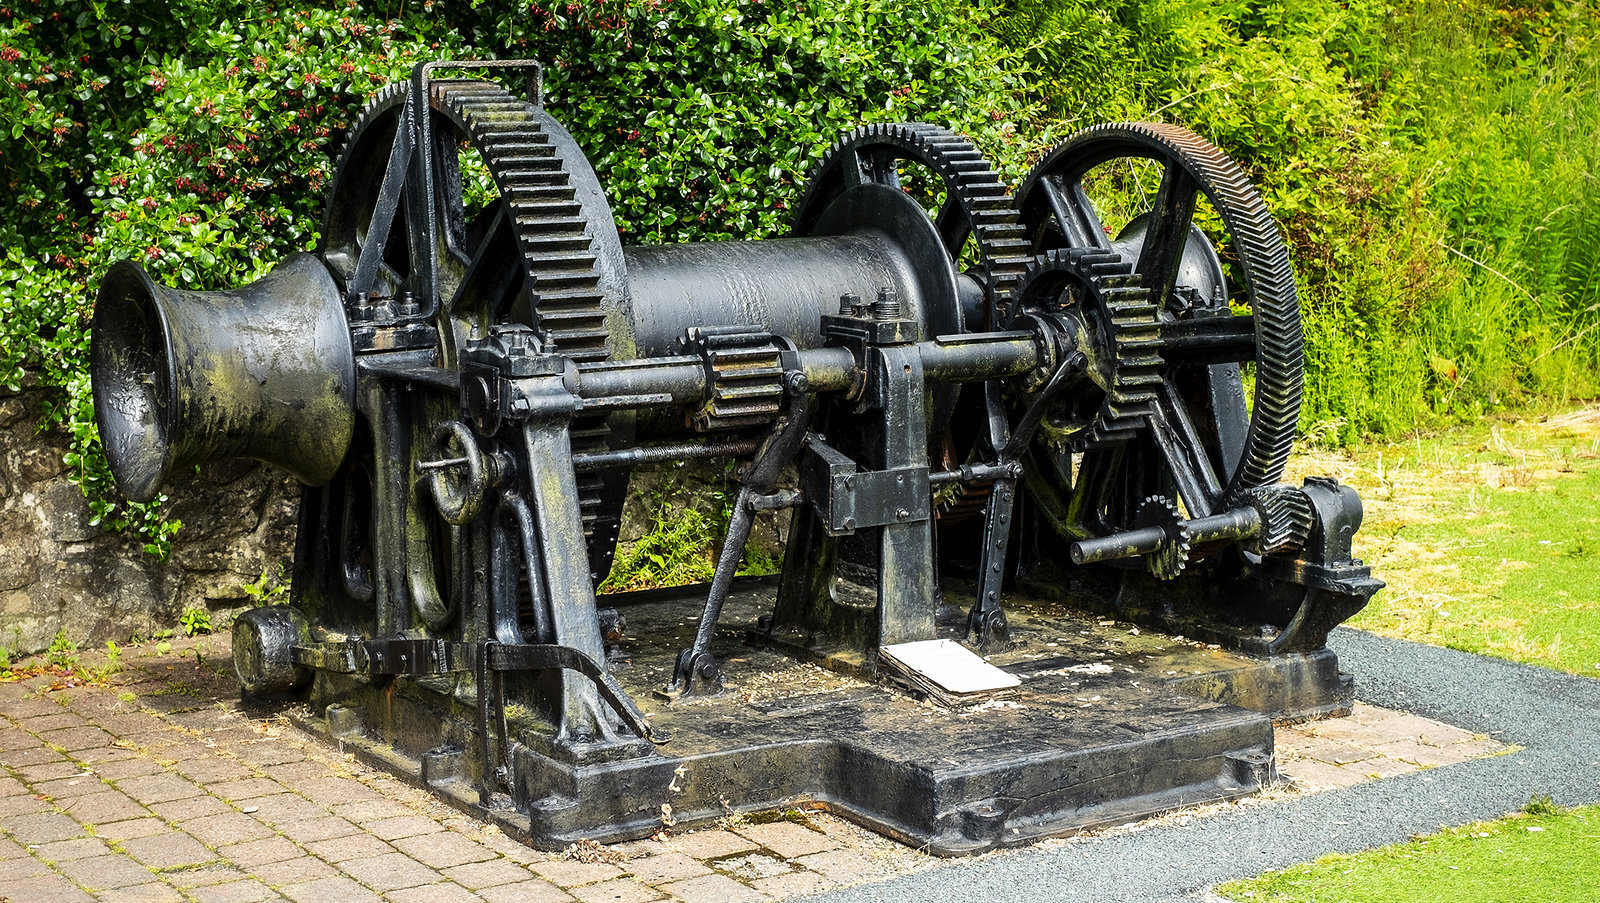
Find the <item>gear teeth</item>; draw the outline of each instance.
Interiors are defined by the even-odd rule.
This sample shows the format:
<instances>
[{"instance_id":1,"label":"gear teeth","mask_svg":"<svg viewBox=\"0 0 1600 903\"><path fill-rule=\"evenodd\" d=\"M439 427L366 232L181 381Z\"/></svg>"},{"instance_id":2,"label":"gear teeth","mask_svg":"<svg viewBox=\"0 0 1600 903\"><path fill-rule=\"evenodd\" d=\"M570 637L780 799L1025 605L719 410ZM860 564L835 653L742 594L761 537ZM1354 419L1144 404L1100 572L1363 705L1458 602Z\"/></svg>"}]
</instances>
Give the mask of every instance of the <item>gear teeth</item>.
<instances>
[{"instance_id":1,"label":"gear teeth","mask_svg":"<svg viewBox=\"0 0 1600 903\"><path fill-rule=\"evenodd\" d=\"M1172 500L1163 495L1153 495L1146 498L1140 503L1134 518L1135 530L1158 526L1166 535L1158 548L1145 556L1145 563L1150 573L1158 579L1165 581L1177 579L1186 568L1191 552L1191 542L1188 528Z\"/></svg>"},{"instance_id":2,"label":"gear teeth","mask_svg":"<svg viewBox=\"0 0 1600 903\"><path fill-rule=\"evenodd\" d=\"M1059 249L1036 256L1016 288L1018 302L1028 300L1035 284L1053 285L1049 274L1067 273L1085 289L1086 313L1101 317L1111 346L1098 350L1111 365L1105 397L1094 420L1080 431L1052 438L1056 444L1075 444L1083 448L1096 448L1128 442L1147 426L1156 398L1156 387L1162 384L1159 312L1141 278L1132 272L1132 267L1116 253L1097 249Z\"/></svg>"},{"instance_id":3,"label":"gear teeth","mask_svg":"<svg viewBox=\"0 0 1600 903\"><path fill-rule=\"evenodd\" d=\"M1285 483L1251 489L1244 496L1245 501L1256 509L1261 521L1261 529L1250 550L1262 555L1303 548L1309 537L1314 517L1309 497L1299 488Z\"/></svg>"},{"instance_id":4,"label":"gear teeth","mask_svg":"<svg viewBox=\"0 0 1600 903\"><path fill-rule=\"evenodd\" d=\"M434 81L430 98L435 108L444 112L470 137L499 189L527 268L526 283L535 326L548 348L582 364L609 359L607 327L589 225L566 167L540 121L537 109L492 83L479 80ZM602 416L579 416L572 424L571 435L574 453L605 450L610 431ZM605 478L598 474L581 474L578 485L585 534L592 534L600 507Z\"/></svg>"},{"instance_id":5,"label":"gear teeth","mask_svg":"<svg viewBox=\"0 0 1600 903\"><path fill-rule=\"evenodd\" d=\"M1180 126L1155 123L1109 123L1082 130L1049 153L1026 177L1024 186L1033 186L1048 175L1060 175L1080 161L1103 160L1123 152L1148 156L1152 150L1187 169L1211 201L1233 239L1256 320L1257 346L1255 395L1246 450L1219 504L1222 508L1244 503L1247 490L1271 485L1280 478L1292 449L1304 388L1304 341L1296 284L1287 249L1276 223L1242 169L1212 144Z\"/></svg>"}]
</instances>

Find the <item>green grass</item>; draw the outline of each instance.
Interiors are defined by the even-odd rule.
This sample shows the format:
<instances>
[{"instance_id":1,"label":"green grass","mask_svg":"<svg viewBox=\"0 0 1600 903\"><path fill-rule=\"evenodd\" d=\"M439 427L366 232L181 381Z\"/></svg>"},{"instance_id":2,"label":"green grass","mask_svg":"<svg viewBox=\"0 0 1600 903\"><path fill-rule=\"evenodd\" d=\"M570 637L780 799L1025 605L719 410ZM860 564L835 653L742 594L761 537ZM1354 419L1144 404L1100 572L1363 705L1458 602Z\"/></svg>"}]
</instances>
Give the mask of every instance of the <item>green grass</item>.
<instances>
[{"instance_id":1,"label":"green grass","mask_svg":"<svg viewBox=\"0 0 1600 903\"><path fill-rule=\"evenodd\" d=\"M1331 453L1314 453L1297 465L1302 472L1331 472L1361 491L1367 514L1355 549L1389 585L1351 624L1378 633L1600 677L1600 602L1591 588L1600 570L1600 409L1545 416L1503 417L1449 433Z\"/></svg>"},{"instance_id":2,"label":"green grass","mask_svg":"<svg viewBox=\"0 0 1600 903\"><path fill-rule=\"evenodd\" d=\"M1252 879L1227 883L1217 889L1225 898L1252 903L1408 903L1414 901L1462 901L1466 903L1525 903L1529 901L1558 901L1574 903L1600 902L1600 806L1561 812L1546 804L1527 807L1540 815L1522 813L1498 820L1447 829L1437 834L1353 855L1336 854Z\"/></svg>"}]
</instances>

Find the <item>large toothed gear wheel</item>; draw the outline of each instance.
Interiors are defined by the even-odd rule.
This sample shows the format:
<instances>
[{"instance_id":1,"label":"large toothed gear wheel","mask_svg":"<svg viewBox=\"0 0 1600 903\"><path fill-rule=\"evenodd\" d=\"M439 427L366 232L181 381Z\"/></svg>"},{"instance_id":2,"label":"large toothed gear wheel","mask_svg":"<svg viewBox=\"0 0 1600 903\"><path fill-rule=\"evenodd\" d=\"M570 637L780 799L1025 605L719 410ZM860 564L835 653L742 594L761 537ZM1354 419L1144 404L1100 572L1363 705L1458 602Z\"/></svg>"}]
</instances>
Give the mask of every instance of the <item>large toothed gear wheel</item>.
<instances>
[{"instance_id":1,"label":"large toothed gear wheel","mask_svg":"<svg viewBox=\"0 0 1600 903\"><path fill-rule=\"evenodd\" d=\"M1029 318L1054 318L1087 357L1087 377L1097 391L1067 391L1040 422L1039 435L1058 452L1100 447L1127 439L1145 425L1157 400L1156 390L1161 384L1158 310L1133 267L1114 252L1084 249L1062 249L1039 254L1015 289L1019 314L1011 328L1026 328Z\"/></svg>"},{"instance_id":2,"label":"large toothed gear wheel","mask_svg":"<svg viewBox=\"0 0 1600 903\"><path fill-rule=\"evenodd\" d=\"M1297 290L1284 243L1273 219L1239 167L1209 143L1181 127L1163 124L1119 123L1084 129L1047 154L1025 179L1017 199L1037 249L1082 248L1118 251L1131 260L1162 311L1162 355L1167 386L1154 413L1154 437L1187 507L1196 516L1242 504L1247 490L1277 482L1292 448L1303 390L1303 340ZM1118 236L1107 235L1083 178L1099 165L1124 158L1144 158L1161 167L1160 185L1148 212L1134 218ZM1239 291L1231 297L1221 260L1193 219L1196 201L1203 194L1222 220L1236 264ZM1246 409L1239 364L1254 365L1254 402ZM1233 306L1247 305L1251 317L1235 316ZM1129 170L1120 164L1111 168L1114 177Z\"/></svg>"},{"instance_id":3,"label":"large toothed gear wheel","mask_svg":"<svg viewBox=\"0 0 1600 903\"><path fill-rule=\"evenodd\" d=\"M797 208L795 234L809 234L828 205L851 187L868 181L901 188L903 164L916 164L933 173L942 184L943 200L933 219L951 263L976 260L966 274L974 278L984 293L979 309L963 311L969 328L993 328L1012 316L1015 288L1034 256L1009 189L991 164L970 141L942 127L923 123L867 124L848 133L827 151L811 175L802 201ZM936 509L941 523L953 523L983 514L992 485L985 483L953 484L940 494ZM951 428L960 436L947 436L935 451L942 467L953 467L970 462L975 424L982 414L966 411Z\"/></svg>"},{"instance_id":4,"label":"large toothed gear wheel","mask_svg":"<svg viewBox=\"0 0 1600 903\"><path fill-rule=\"evenodd\" d=\"M438 318L442 357L453 361L458 337L486 333L491 325L521 322L535 329L544 347L580 362L604 361L614 353L630 357L632 348L607 325L617 315L623 284L621 246L597 179L569 134L542 109L486 80L434 80L427 98L439 189L440 248L418 249L410 239L410 200L398 203L370 291L374 296L394 296L418 270L417 254L433 254L443 309ZM384 202L384 182L396 133L406 121L407 84L397 84L380 93L356 119L333 180L324 221L322 254L342 285L348 287ZM580 475L580 501L594 569L598 577L608 571L620 515L622 481L591 473ZM604 451L610 431L604 415L575 418L571 429L574 453ZM480 206L471 206L464 190L463 167L480 167L492 187Z\"/></svg>"},{"instance_id":5,"label":"large toothed gear wheel","mask_svg":"<svg viewBox=\"0 0 1600 903\"><path fill-rule=\"evenodd\" d=\"M985 316L990 325L1002 321L1015 286L1033 255L1009 189L991 164L971 142L942 127L923 123L867 124L848 133L826 152L810 177L795 220L795 234L810 234L828 204L850 187L869 181L900 188L902 162L921 164L943 181L944 200L933 218L951 262L959 262L970 240L978 260L973 274L985 289Z\"/></svg>"}]
</instances>

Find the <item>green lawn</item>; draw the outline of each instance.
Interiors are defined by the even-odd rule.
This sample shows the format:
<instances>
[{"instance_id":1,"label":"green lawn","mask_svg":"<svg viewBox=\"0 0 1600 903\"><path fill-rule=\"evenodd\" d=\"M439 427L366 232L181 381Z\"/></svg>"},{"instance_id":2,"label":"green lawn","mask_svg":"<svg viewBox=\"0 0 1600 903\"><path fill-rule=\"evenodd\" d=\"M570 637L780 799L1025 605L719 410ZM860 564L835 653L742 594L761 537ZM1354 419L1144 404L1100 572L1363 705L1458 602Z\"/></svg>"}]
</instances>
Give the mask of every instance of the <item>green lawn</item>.
<instances>
[{"instance_id":1,"label":"green lawn","mask_svg":"<svg viewBox=\"0 0 1600 903\"><path fill-rule=\"evenodd\" d=\"M1335 452L1307 452L1296 464L1299 474L1331 473L1360 490L1367 514L1356 550L1389 585L1351 624L1377 633L1550 667L1600 679L1600 408L1495 419L1449 433ZM1567 811L1533 802L1528 811L1353 855L1336 855L1218 888L1225 897L1250 903L1404 903L1417 901L1597 903L1600 899L1600 806Z\"/></svg>"},{"instance_id":2,"label":"green lawn","mask_svg":"<svg viewBox=\"0 0 1600 903\"><path fill-rule=\"evenodd\" d=\"M1357 538L1357 551L1389 585L1351 624L1378 633L1600 677L1600 529L1600 408L1543 416L1505 418L1434 436L1331 453L1309 453L1297 464L1301 473L1332 473L1359 489L1366 508L1366 521Z\"/></svg>"},{"instance_id":3,"label":"green lawn","mask_svg":"<svg viewBox=\"0 0 1600 903\"><path fill-rule=\"evenodd\" d=\"M1529 805L1541 815L1518 814L1504 819L1453 828L1429 836L1351 856L1337 854L1249 880L1232 882L1217 888L1225 897L1250 903L1406 903L1428 901L1443 903L1525 903L1532 901L1600 902L1600 806L1561 812L1547 806Z\"/></svg>"}]
</instances>

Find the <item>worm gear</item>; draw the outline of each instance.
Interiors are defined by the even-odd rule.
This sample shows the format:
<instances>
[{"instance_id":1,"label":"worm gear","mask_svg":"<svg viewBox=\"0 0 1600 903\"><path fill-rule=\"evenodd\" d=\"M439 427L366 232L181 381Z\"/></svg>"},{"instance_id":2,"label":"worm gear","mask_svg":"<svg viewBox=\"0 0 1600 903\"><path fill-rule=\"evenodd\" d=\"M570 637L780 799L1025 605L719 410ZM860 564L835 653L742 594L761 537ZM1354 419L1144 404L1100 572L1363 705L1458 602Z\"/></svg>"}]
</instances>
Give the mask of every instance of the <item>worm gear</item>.
<instances>
[{"instance_id":1,"label":"worm gear","mask_svg":"<svg viewBox=\"0 0 1600 903\"><path fill-rule=\"evenodd\" d=\"M1304 491L1287 483L1251 489L1245 496L1245 501L1257 512L1261 524L1259 534L1245 546L1251 552L1262 555L1303 548L1308 538L1313 521L1313 514L1310 502Z\"/></svg>"},{"instance_id":2,"label":"worm gear","mask_svg":"<svg viewBox=\"0 0 1600 903\"><path fill-rule=\"evenodd\" d=\"M1036 257L1016 288L1020 315L1013 328L1032 318L1051 318L1061 325L1061 334L1073 338L1088 362L1088 377L1098 391L1071 393L1041 420L1040 435L1056 450L1096 448L1127 440L1148 421L1156 400L1155 390L1162 382L1158 312L1150 293L1132 267L1115 252L1076 248L1052 250Z\"/></svg>"},{"instance_id":3,"label":"worm gear","mask_svg":"<svg viewBox=\"0 0 1600 903\"><path fill-rule=\"evenodd\" d=\"M1168 497L1156 495L1148 497L1141 502L1135 513L1133 526L1137 530L1152 528L1160 529L1164 535L1156 550L1143 556L1149 573L1161 580L1169 581L1178 578L1187 566L1191 548L1189 530L1178 509Z\"/></svg>"}]
</instances>

